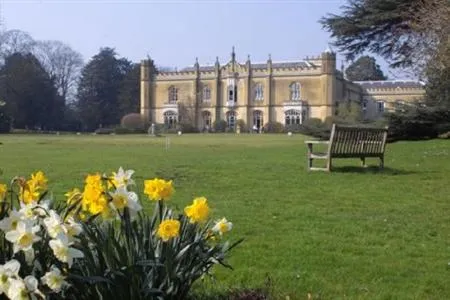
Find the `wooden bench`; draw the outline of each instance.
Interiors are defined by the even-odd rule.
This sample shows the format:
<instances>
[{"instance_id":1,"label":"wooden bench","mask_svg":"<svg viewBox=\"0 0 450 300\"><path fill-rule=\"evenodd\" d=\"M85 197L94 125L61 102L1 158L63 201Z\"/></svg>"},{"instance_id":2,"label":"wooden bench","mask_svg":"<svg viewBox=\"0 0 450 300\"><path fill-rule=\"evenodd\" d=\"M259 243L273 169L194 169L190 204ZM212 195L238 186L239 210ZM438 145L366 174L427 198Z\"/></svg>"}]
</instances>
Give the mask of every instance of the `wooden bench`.
<instances>
[{"instance_id":1,"label":"wooden bench","mask_svg":"<svg viewBox=\"0 0 450 300\"><path fill-rule=\"evenodd\" d=\"M333 124L329 141L305 141L308 147L307 160L308 171L312 170L331 171L332 161L335 158L360 158L361 160L362 166L366 167L365 159L369 157L380 158L380 168L384 168L384 156L388 127L380 128L375 128L348 126ZM314 159L322 159L327 160L326 168L318 168L312 166ZM324 144L328 146L326 152L313 152L313 145L318 145L320 144Z\"/></svg>"}]
</instances>

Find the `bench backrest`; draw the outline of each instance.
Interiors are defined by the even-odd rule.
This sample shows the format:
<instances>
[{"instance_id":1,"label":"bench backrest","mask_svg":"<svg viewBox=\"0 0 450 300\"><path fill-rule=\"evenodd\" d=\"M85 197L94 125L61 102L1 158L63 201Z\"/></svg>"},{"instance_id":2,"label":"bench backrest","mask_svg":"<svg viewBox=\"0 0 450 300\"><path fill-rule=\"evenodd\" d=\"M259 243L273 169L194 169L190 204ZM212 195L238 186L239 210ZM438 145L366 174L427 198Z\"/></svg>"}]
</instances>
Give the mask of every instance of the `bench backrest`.
<instances>
[{"instance_id":1,"label":"bench backrest","mask_svg":"<svg viewBox=\"0 0 450 300\"><path fill-rule=\"evenodd\" d=\"M329 152L333 157L350 157L359 156L363 157L378 156L384 154L386 142L388 127L380 128L358 127L333 124L331 135L330 137Z\"/></svg>"}]
</instances>

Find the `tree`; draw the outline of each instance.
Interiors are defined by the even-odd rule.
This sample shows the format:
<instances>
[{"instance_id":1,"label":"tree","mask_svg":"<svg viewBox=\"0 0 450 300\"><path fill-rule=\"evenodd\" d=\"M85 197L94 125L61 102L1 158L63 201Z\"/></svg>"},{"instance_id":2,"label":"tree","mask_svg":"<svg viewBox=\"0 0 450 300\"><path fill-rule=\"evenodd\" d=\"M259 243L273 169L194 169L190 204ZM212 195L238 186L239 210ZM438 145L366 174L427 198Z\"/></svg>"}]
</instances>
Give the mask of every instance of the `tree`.
<instances>
[{"instance_id":1,"label":"tree","mask_svg":"<svg viewBox=\"0 0 450 300\"><path fill-rule=\"evenodd\" d=\"M41 63L48 73L54 80L57 89L60 96L65 100L73 100L76 91L75 86L79 76L83 63L82 55L64 43L59 41L38 41L36 43L34 52L39 59Z\"/></svg>"},{"instance_id":2,"label":"tree","mask_svg":"<svg viewBox=\"0 0 450 300\"><path fill-rule=\"evenodd\" d=\"M345 72L348 80L355 81L361 81L382 80L386 80L387 78L383 73L380 67L376 62L375 58L368 56L363 56L359 58L346 69Z\"/></svg>"},{"instance_id":3,"label":"tree","mask_svg":"<svg viewBox=\"0 0 450 300\"><path fill-rule=\"evenodd\" d=\"M132 64L131 68L127 72L121 84L119 95L119 101L120 115L123 116L130 113L138 113L140 105L140 64Z\"/></svg>"},{"instance_id":4,"label":"tree","mask_svg":"<svg viewBox=\"0 0 450 300\"><path fill-rule=\"evenodd\" d=\"M450 40L448 36L450 29L450 0L349 0L347 5L343 7L342 15L329 14L319 22L329 31L335 40L334 44L349 60L366 51L377 54L389 61L392 67L406 67L411 69L415 75L427 81L427 101L433 104L438 103L450 107L449 92L450 88L448 78L450 63Z\"/></svg>"},{"instance_id":5,"label":"tree","mask_svg":"<svg viewBox=\"0 0 450 300\"><path fill-rule=\"evenodd\" d=\"M320 22L326 30L330 31L332 36L335 40L334 45L340 49L345 55L347 59L352 60L357 56L367 51L377 54L390 61L392 67L410 66L413 62L410 57L411 52L413 51L415 32L411 22L412 20L412 15L420 10L421 0L349 0L347 5L343 6L343 11L342 15L329 14L320 20Z\"/></svg>"},{"instance_id":6,"label":"tree","mask_svg":"<svg viewBox=\"0 0 450 300\"><path fill-rule=\"evenodd\" d=\"M27 54L32 53L36 42L34 40L29 34L23 31L19 30L8 30L0 33L0 60L3 62L8 57L16 53Z\"/></svg>"},{"instance_id":7,"label":"tree","mask_svg":"<svg viewBox=\"0 0 450 300\"><path fill-rule=\"evenodd\" d=\"M82 70L81 75L80 82L77 89L77 101L78 108L83 125L85 130L93 130L101 126L118 125L122 116L119 107L119 95L123 80L131 68L131 62L124 58L116 58L117 54L113 48L101 48L99 53L94 56Z\"/></svg>"},{"instance_id":8,"label":"tree","mask_svg":"<svg viewBox=\"0 0 450 300\"><path fill-rule=\"evenodd\" d=\"M56 129L59 127L62 114L63 104L62 99L58 96L52 80L35 56L31 54L26 54L16 53L6 58L4 66L0 71L0 75L2 79L1 99L4 99L5 103L4 113L11 121L12 125L16 128L47 129Z\"/></svg>"}]
</instances>

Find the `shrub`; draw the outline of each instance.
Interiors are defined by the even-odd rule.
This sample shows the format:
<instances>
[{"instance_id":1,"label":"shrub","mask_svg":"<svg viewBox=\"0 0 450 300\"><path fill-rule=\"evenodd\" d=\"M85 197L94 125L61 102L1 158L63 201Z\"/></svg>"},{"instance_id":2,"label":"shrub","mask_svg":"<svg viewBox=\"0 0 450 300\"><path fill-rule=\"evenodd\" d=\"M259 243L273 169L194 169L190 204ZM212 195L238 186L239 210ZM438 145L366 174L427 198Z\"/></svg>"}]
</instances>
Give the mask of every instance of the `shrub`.
<instances>
[{"instance_id":1,"label":"shrub","mask_svg":"<svg viewBox=\"0 0 450 300\"><path fill-rule=\"evenodd\" d=\"M236 127L238 126L240 127L240 131L241 133L248 132L249 132L249 130L248 126L247 126L245 121L243 119L239 119L238 121L237 119Z\"/></svg>"},{"instance_id":2,"label":"shrub","mask_svg":"<svg viewBox=\"0 0 450 300\"><path fill-rule=\"evenodd\" d=\"M42 172L33 173L29 181L21 177L14 178L10 187L0 183L0 264L10 289L5 285L0 286L7 297L12 298L19 293L33 298L70 299L154 299L184 299L195 281L217 264L229 267L225 260L227 253L241 241L230 243L223 238L233 225L224 218L211 222L207 199L203 197L195 198L192 204L186 207L183 214L175 212L166 204L173 194L173 182L155 178L144 182L144 194L155 203L152 215L144 214L138 196L132 189L134 182L132 178L134 171L121 169L112 175L88 174L83 190L76 188L66 194L68 203L53 207L47 193L47 179Z\"/></svg>"},{"instance_id":3,"label":"shrub","mask_svg":"<svg viewBox=\"0 0 450 300\"><path fill-rule=\"evenodd\" d=\"M111 134L115 132L115 129L113 128L108 128L104 127L106 128L99 128L95 130L95 133L98 134Z\"/></svg>"},{"instance_id":4,"label":"shrub","mask_svg":"<svg viewBox=\"0 0 450 300\"><path fill-rule=\"evenodd\" d=\"M139 113L131 113L122 117L121 122L121 127L122 127L133 130L145 130L145 123L142 117Z\"/></svg>"},{"instance_id":5,"label":"shrub","mask_svg":"<svg viewBox=\"0 0 450 300\"><path fill-rule=\"evenodd\" d=\"M227 122L224 120L215 120L213 124L214 131L217 132L225 132L227 128Z\"/></svg>"},{"instance_id":6,"label":"shrub","mask_svg":"<svg viewBox=\"0 0 450 300\"><path fill-rule=\"evenodd\" d=\"M0 133L9 133L11 128L10 128L11 126L9 117L0 110Z\"/></svg>"},{"instance_id":7,"label":"shrub","mask_svg":"<svg viewBox=\"0 0 450 300\"><path fill-rule=\"evenodd\" d=\"M389 125L389 141L402 140L415 140L436 138L440 134L450 130L450 111L448 108L428 107L409 106L397 112L387 114L387 121Z\"/></svg>"},{"instance_id":8,"label":"shrub","mask_svg":"<svg viewBox=\"0 0 450 300\"><path fill-rule=\"evenodd\" d=\"M119 134L142 134L147 132L143 129L131 129L123 127L116 127L118 128L114 128L114 133Z\"/></svg>"},{"instance_id":9,"label":"shrub","mask_svg":"<svg viewBox=\"0 0 450 300\"><path fill-rule=\"evenodd\" d=\"M270 123L266 123L263 128L264 132L269 133L283 133L284 131L284 125L279 122L268 122Z\"/></svg>"},{"instance_id":10,"label":"shrub","mask_svg":"<svg viewBox=\"0 0 450 300\"><path fill-rule=\"evenodd\" d=\"M320 119L316 118L312 118L304 121L302 125L299 128L300 133L318 138L324 140L325 140L329 139L331 130L332 122L322 122Z\"/></svg>"},{"instance_id":11,"label":"shrub","mask_svg":"<svg viewBox=\"0 0 450 300\"><path fill-rule=\"evenodd\" d=\"M183 123L178 124L177 129L177 131L180 130L184 133L197 133L198 131L198 130L195 126L190 123L186 122L181 122Z\"/></svg>"}]
</instances>

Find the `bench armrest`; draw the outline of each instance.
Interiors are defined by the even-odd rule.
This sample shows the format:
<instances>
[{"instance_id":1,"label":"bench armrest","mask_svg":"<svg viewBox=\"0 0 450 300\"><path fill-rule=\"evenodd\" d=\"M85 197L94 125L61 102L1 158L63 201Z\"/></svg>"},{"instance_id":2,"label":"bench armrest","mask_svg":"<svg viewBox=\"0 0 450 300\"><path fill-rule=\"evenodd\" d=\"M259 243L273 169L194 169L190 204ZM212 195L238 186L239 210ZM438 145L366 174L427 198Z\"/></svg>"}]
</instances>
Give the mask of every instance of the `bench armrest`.
<instances>
[{"instance_id":1,"label":"bench armrest","mask_svg":"<svg viewBox=\"0 0 450 300\"><path fill-rule=\"evenodd\" d=\"M316 140L314 141L306 141L303 143L308 144L329 144L329 141L322 141Z\"/></svg>"}]
</instances>

